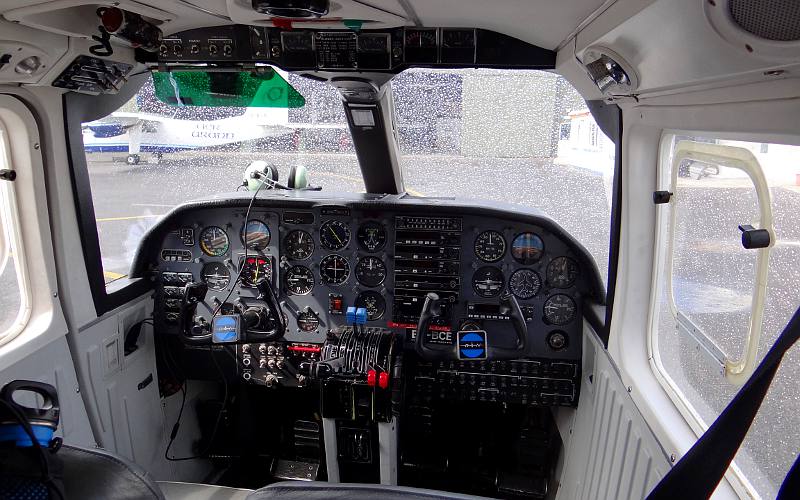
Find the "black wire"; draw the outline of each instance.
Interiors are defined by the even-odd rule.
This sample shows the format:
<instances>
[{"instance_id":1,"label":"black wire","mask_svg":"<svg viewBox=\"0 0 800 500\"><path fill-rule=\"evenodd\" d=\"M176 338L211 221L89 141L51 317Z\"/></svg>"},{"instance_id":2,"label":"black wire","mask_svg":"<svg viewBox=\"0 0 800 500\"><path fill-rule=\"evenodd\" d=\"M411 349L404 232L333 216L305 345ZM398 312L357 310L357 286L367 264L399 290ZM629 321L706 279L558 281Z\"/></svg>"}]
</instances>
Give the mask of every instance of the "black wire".
<instances>
[{"instance_id":1,"label":"black wire","mask_svg":"<svg viewBox=\"0 0 800 500\"><path fill-rule=\"evenodd\" d=\"M165 458L170 461L182 461L206 458L216 438L223 415L227 407L229 392L229 385L227 379L213 354L213 349L209 345L209 353L223 383L224 391L223 403L218 414L210 437L206 446L203 451L194 456L175 458L167 455L176 437L186 400L186 387L184 387L183 392L181 405L176 423L172 431L168 445L165 451ZM184 384L188 384L188 379Z\"/></svg>"},{"instance_id":2,"label":"black wire","mask_svg":"<svg viewBox=\"0 0 800 500\"><path fill-rule=\"evenodd\" d=\"M173 458L168 455L170 449L177 435L185 406L186 398L186 387L189 381L184 378L184 383L182 386L182 398L180 410L175 424L173 427L167 447L165 451L165 458L170 461L180 461L197 459L205 457L213 444L216 437L223 414L227 407L229 391L229 385L226 377L213 354L213 349L209 345L209 353L214 364L220 375L224 390L224 394L223 403L218 414L209 440L205 450L197 455L188 457ZM248 245L247 241L248 231L248 224L252 208L257 195L266 183L263 179L260 185L256 189L251 199L246 212L244 222L243 247L244 245L244 258L238 272L235 280L226 297L217 307L212 313L211 324L221 310L224 304L228 301L234 290L240 281L242 273L247 261L248 252Z\"/></svg>"},{"instance_id":3,"label":"black wire","mask_svg":"<svg viewBox=\"0 0 800 500\"><path fill-rule=\"evenodd\" d=\"M244 254L244 258L237 274L236 279L226 297L217 307L213 313L210 321L213 323L213 320L225 304L229 299L237 285L240 281L243 270L246 264L248 253L247 255L248 246L247 242L248 230L248 223L252 207L258 194L265 184L263 179L261 183L255 191L251 199L246 212L244 223L244 227L245 229L243 237Z\"/></svg>"}]
</instances>

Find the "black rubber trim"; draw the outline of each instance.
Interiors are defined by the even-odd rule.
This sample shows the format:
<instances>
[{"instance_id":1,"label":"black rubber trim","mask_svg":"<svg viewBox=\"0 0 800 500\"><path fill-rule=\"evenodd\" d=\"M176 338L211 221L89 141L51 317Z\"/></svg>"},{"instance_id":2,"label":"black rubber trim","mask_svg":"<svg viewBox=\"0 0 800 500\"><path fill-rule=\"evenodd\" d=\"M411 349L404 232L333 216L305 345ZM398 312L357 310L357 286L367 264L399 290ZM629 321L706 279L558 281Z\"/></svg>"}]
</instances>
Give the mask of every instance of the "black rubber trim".
<instances>
[{"instance_id":1,"label":"black rubber trim","mask_svg":"<svg viewBox=\"0 0 800 500\"><path fill-rule=\"evenodd\" d=\"M606 306L589 302L584 302L582 309L583 316L596 332L602 332L605 327L605 320Z\"/></svg>"},{"instance_id":2,"label":"black rubber trim","mask_svg":"<svg viewBox=\"0 0 800 500\"><path fill-rule=\"evenodd\" d=\"M458 216L469 215L492 217L500 220L537 225L553 234L572 249L588 277L590 298L602 305L606 303L605 290L595 261L584 247L551 218L539 210L531 208L527 209L493 202L461 199L419 198L406 195L379 195L344 193L326 193L326 197L319 193L298 191L287 195L285 192L261 193L252 206L262 209L310 209L323 206L347 207L353 210L372 211L389 211L396 213L430 214L432 210L443 214L447 211ZM177 221L184 215L195 210L206 209L246 208L252 196L245 192L236 192L185 203L174 208L145 233L132 262L130 276L137 278L145 277L150 263L156 262L163 238L178 225Z\"/></svg>"},{"instance_id":3,"label":"black rubber trim","mask_svg":"<svg viewBox=\"0 0 800 500\"><path fill-rule=\"evenodd\" d=\"M622 112L616 104L607 104L601 100L589 100L587 105L599 127L615 144L615 160L612 193L609 250L607 295L606 301L605 318L601 325L592 325L596 330L604 346L608 347L618 271L621 227L622 173L622 135L623 131Z\"/></svg>"},{"instance_id":4,"label":"black rubber trim","mask_svg":"<svg viewBox=\"0 0 800 500\"><path fill-rule=\"evenodd\" d=\"M74 108L70 106L70 102L78 94L72 93L65 93L62 100L66 138L65 139L70 167L70 173L78 220L78 227L83 251L85 267L95 309L98 317L140 296L153 287L149 280L135 280L129 285L110 294L106 290L100 247L90 181L83 144L81 123L83 119Z\"/></svg>"}]
</instances>

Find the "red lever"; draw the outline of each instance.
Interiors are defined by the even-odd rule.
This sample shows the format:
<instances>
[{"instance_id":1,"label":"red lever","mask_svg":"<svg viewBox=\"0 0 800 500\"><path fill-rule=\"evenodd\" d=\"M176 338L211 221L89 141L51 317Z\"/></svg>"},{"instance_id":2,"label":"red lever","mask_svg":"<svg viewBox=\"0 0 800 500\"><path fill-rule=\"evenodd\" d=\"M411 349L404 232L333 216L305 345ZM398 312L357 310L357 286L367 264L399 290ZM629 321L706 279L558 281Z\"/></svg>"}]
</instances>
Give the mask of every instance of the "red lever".
<instances>
[{"instance_id":1,"label":"red lever","mask_svg":"<svg viewBox=\"0 0 800 500\"><path fill-rule=\"evenodd\" d=\"M367 374L367 384L372 387L376 386L376 382L377 374L375 370L369 370Z\"/></svg>"},{"instance_id":2,"label":"red lever","mask_svg":"<svg viewBox=\"0 0 800 500\"><path fill-rule=\"evenodd\" d=\"M378 381L378 385L381 389L385 389L388 388L389 384L389 376L387 372L382 372L379 374Z\"/></svg>"}]
</instances>

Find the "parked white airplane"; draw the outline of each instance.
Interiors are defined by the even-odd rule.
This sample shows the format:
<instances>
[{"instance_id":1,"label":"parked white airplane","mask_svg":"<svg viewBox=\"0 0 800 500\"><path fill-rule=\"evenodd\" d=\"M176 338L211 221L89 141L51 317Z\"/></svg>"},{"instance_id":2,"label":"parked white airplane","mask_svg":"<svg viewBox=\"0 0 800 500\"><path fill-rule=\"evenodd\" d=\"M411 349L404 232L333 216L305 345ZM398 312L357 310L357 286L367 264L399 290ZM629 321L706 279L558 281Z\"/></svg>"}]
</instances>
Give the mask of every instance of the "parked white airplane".
<instances>
[{"instance_id":1,"label":"parked white airplane","mask_svg":"<svg viewBox=\"0 0 800 500\"><path fill-rule=\"evenodd\" d=\"M153 153L153 158L158 161L163 153L234 144L269 137L278 137L296 133L302 129L345 129L346 124L289 123L287 108L256 108L248 107L242 115L212 121L177 119L150 113L132 112L116 112L105 118L84 124L83 129L84 148L87 153L104 152L127 152L126 162L131 165L139 163L141 152Z\"/></svg>"}]
</instances>

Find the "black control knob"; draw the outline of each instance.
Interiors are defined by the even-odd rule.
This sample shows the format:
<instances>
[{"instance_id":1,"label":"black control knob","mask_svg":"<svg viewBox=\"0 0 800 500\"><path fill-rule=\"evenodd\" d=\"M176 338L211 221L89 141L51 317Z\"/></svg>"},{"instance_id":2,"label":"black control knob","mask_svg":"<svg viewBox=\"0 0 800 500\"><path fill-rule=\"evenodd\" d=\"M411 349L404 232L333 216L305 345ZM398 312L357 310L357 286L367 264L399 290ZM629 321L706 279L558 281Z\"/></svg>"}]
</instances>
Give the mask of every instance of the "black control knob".
<instances>
[{"instance_id":1,"label":"black control knob","mask_svg":"<svg viewBox=\"0 0 800 500\"><path fill-rule=\"evenodd\" d=\"M564 349L567 345L567 337L565 333L557 330L550 333L547 338L547 342L550 348L557 351Z\"/></svg>"}]
</instances>

